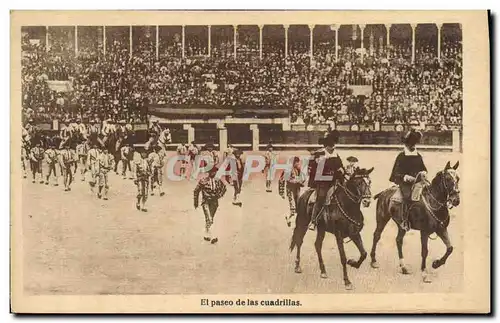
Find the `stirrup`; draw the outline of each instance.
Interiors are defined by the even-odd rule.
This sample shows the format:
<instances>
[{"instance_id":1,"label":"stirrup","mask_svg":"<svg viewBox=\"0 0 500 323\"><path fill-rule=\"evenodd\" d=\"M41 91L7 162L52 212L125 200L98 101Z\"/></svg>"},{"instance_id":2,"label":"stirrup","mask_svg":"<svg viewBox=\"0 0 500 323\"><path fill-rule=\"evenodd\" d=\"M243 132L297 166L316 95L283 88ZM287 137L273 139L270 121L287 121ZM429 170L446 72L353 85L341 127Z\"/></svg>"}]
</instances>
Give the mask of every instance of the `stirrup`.
<instances>
[{"instance_id":1,"label":"stirrup","mask_svg":"<svg viewBox=\"0 0 500 323\"><path fill-rule=\"evenodd\" d=\"M401 228L402 229L407 232L410 231L410 224L408 220L404 220L404 218L401 222L400 226Z\"/></svg>"},{"instance_id":2,"label":"stirrup","mask_svg":"<svg viewBox=\"0 0 500 323\"><path fill-rule=\"evenodd\" d=\"M316 230L317 224L313 222L312 221L309 225L308 229L312 231Z\"/></svg>"}]
</instances>

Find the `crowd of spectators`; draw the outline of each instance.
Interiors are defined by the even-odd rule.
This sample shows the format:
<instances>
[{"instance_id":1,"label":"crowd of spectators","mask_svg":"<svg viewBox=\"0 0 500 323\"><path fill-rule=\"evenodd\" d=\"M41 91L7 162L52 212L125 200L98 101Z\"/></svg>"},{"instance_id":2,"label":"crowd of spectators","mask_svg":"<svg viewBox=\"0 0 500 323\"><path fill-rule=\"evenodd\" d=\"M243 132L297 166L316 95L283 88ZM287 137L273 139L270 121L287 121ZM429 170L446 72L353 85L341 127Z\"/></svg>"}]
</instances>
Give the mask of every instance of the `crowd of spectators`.
<instances>
[{"instance_id":1,"label":"crowd of spectators","mask_svg":"<svg viewBox=\"0 0 500 323\"><path fill-rule=\"evenodd\" d=\"M134 123L144 121L148 104L215 106L247 106L265 108L283 107L290 110L292 122L310 124L331 122L342 123L362 123L437 124L460 125L462 116L462 56L460 42L446 42L442 44L441 59L438 61L436 47L426 46L416 48L415 63L411 62L411 44L401 44L388 47L367 48L362 56L361 51L350 46L340 46L336 62L333 43L315 47L314 60L310 60L308 43L299 43L290 47L286 58L283 51L274 51L272 44L267 43L261 60L256 45L240 45L236 61L233 56L232 43L224 43L219 47L213 46L210 58L200 41L193 40L187 43L183 60L180 55L181 41L166 46L157 60L154 40L149 38L134 45L131 57L128 43L115 40L108 44L104 55L101 44L93 47L81 44L80 54L75 58L73 47L55 42L48 52L39 44L31 44L26 38L23 44L22 79L23 107L25 114L42 121L57 119L64 121L75 117L98 121L110 118ZM69 80L73 89L58 93L48 85L52 80ZM353 86L370 87L369 94L357 95Z\"/></svg>"}]
</instances>

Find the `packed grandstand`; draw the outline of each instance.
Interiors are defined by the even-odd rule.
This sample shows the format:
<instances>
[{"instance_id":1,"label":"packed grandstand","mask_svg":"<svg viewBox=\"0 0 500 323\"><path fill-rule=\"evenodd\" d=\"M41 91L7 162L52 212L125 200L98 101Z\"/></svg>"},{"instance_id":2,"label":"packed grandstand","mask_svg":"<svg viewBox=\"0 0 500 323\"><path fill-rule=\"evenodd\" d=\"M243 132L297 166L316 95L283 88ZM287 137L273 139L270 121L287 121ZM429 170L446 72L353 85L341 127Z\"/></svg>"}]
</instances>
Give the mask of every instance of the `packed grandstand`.
<instances>
[{"instance_id":1,"label":"packed grandstand","mask_svg":"<svg viewBox=\"0 0 500 323\"><path fill-rule=\"evenodd\" d=\"M427 25L416 26L414 42L410 25L391 25L389 36L385 25L368 25L361 31L358 25L343 25L334 32L331 26L254 26L204 26L44 27L23 27L22 90L23 117L39 122L68 122L75 117L84 121L125 120L129 123L145 123L149 104L161 105L219 107L285 108L289 110L291 122L297 124L353 123L438 124L444 130L451 126L460 126L462 121L462 57L461 30L459 24Z\"/></svg>"}]
</instances>

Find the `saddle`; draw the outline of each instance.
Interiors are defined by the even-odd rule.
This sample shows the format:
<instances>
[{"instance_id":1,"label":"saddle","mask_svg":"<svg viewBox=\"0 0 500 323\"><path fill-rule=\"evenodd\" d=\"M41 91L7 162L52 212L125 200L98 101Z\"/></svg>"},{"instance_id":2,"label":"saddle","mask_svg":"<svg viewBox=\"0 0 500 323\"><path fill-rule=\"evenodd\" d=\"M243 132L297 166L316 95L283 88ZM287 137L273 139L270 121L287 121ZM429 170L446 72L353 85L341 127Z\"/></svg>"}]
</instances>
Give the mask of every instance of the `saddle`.
<instances>
[{"instance_id":1,"label":"saddle","mask_svg":"<svg viewBox=\"0 0 500 323\"><path fill-rule=\"evenodd\" d=\"M328 191L326 195L325 204L326 205L330 205L332 199L338 185L334 185L336 186L332 186ZM308 205L315 204L317 197L317 193L314 189L308 201Z\"/></svg>"},{"instance_id":2,"label":"saddle","mask_svg":"<svg viewBox=\"0 0 500 323\"><path fill-rule=\"evenodd\" d=\"M421 200L422 196L423 188L428 185L428 183L425 177L421 171L416 177L415 182L411 187L410 196L410 202L417 202ZM405 202L405 200L402 192L401 187L395 185L388 189L393 191L393 192L390 198L390 205L397 204L401 204Z\"/></svg>"}]
</instances>

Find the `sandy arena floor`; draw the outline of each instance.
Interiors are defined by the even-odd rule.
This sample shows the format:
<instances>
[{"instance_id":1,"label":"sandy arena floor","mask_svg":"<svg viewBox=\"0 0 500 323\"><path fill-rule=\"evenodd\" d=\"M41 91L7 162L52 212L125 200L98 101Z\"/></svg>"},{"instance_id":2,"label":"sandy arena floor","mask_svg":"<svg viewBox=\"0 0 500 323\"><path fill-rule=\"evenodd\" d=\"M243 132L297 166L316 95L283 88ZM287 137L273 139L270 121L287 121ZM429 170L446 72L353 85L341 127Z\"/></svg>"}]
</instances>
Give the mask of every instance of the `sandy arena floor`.
<instances>
[{"instance_id":1,"label":"sandy arena floor","mask_svg":"<svg viewBox=\"0 0 500 323\"><path fill-rule=\"evenodd\" d=\"M315 232L308 232L302 250L302 274L293 273L295 253L288 250L292 229L286 226L284 217L287 212L287 202L278 196L277 182L273 183L274 193L266 193L262 176L244 184L241 197L243 204L241 208L231 205L232 186L222 200L216 218L220 242L216 245L207 244L202 238L204 219L201 209L194 210L192 192L196 182L168 182L164 184L166 195L150 197L148 203L149 213L138 212L134 207L136 190L131 180L124 180L113 173L110 177L110 201L103 201L91 196L87 183L77 180L70 192L64 192L63 188L31 183L29 179L23 180L23 191L24 277L25 291L30 294L223 294L260 293L377 293L434 292L445 293L461 291L463 284L463 234L460 207L452 210L452 218L449 230L455 248L446 265L433 273L434 283L424 284L419 273L420 255L419 232L413 231L406 235L404 249L406 262L413 271L412 275L398 274L398 261L395 241L396 226L392 221L386 228L378 247L379 269L371 269L368 258L359 270L349 268L350 279L356 288L352 291L345 291L341 277L341 264L333 236L328 234L323 245L323 255L329 278L321 279L314 246ZM344 150L339 152L344 159L350 155L358 156L362 167L375 167L372 177L372 194L377 193L389 185L388 179L397 151L360 151ZM453 163L460 158L460 154L437 152L422 152L431 177L449 161ZM370 250L375 223L375 201L364 211L365 225L362 234L366 250ZM441 256L446 250L440 239L429 242L429 262ZM348 257L358 258L357 248L351 243L347 243L346 250Z\"/></svg>"}]
</instances>

